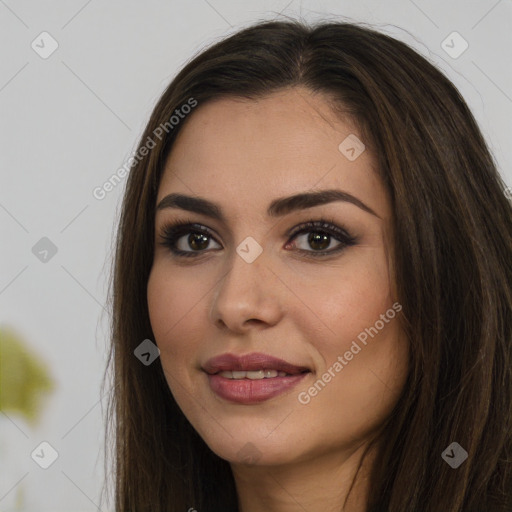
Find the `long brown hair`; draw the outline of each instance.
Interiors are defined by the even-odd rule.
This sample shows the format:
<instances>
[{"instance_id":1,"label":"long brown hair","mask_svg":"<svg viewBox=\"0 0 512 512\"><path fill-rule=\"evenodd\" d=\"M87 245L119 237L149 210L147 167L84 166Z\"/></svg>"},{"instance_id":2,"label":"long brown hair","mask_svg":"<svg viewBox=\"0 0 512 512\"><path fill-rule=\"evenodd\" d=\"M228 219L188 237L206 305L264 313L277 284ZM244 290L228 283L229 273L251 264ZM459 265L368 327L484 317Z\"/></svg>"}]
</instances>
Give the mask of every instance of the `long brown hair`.
<instances>
[{"instance_id":1,"label":"long brown hair","mask_svg":"<svg viewBox=\"0 0 512 512\"><path fill-rule=\"evenodd\" d=\"M112 343L108 365L112 381L106 431L115 488L115 511L235 511L239 508L230 464L213 453L190 425L171 395L159 359L145 367L133 352L144 339L154 340L148 313L146 287L153 259L155 203L164 165L176 137L194 111L171 128L170 119L181 106L196 100L198 109L208 101L223 97L261 98L277 90L300 85L331 99L333 110L354 118L378 164L378 170L392 201L397 298L402 305L410 348L409 376L401 397L383 429L383 443L371 476L369 512L483 512L512 510L512 207L505 195L505 185L498 172L477 124L459 92L441 72L407 45L377 31L356 24L330 22L313 25L292 21L258 22L200 52L176 76L154 108L138 148L142 148L151 137L156 146L133 164L128 178L119 223L111 287ZM440 455L454 441L467 451L468 459L455 470ZM162 138L155 136L157 128L166 125Z\"/></svg>"}]
</instances>

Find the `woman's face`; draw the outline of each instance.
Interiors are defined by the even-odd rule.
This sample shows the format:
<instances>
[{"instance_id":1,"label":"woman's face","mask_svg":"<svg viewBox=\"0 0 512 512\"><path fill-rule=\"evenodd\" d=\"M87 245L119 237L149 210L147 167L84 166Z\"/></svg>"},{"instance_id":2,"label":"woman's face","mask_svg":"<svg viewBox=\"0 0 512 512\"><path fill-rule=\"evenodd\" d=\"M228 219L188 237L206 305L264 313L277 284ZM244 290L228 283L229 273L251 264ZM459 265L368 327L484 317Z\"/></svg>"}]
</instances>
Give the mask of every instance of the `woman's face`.
<instances>
[{"instance_id":1,"label":"woman's face","mask_svg":"<svg viewBox=\"0 0 512 512\"><path fill-rule=\"evenodd\" d=\"M258 101L224 99L198 106L179 134L166 165L157 198L155 254L147 289L150 318L165 375L172 394L192 425L215 453L234 464L250 463L275 465L309 460L328 454L347 454L363 444L389 415L403 387L407 372L408 348L399 324L401 306L394 297L391 207L386 191L376 174L372 157L353 136L361 137L356 127L335 117L324 98L300 87L281 91ZM184 229L166 238L166 226L176 223L196 223L195 230ZM171 200L170 193L193 197L200 201ZM325 227L300 225L321 220L327 222ZM338 192L323 197L317 194L326 190Z\"/></svg>"}]
</instances>

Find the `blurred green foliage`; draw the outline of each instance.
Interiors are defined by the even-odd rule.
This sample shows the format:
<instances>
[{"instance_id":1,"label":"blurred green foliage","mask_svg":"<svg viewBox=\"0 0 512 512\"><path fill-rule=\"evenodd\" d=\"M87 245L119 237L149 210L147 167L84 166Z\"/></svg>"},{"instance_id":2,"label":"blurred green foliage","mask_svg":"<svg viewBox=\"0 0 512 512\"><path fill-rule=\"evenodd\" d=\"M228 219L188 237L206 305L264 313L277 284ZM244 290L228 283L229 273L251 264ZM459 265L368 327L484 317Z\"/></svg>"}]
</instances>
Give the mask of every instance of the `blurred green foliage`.
<instances>
[{"instance_id":1,"label":"blurred green foliage","mask_svg":"<svg viewBox=\"0 0 512 512\"><path fill-rule=\"evenodd\" d=\"M0 326L0 410L6 414L13 413L22 415L32 427L37 423L42 408L41 404L43 395L53 390L55 385L44 362L26 346L20 335L12 329L5 326Z\"/></svg>"}]
</instances>

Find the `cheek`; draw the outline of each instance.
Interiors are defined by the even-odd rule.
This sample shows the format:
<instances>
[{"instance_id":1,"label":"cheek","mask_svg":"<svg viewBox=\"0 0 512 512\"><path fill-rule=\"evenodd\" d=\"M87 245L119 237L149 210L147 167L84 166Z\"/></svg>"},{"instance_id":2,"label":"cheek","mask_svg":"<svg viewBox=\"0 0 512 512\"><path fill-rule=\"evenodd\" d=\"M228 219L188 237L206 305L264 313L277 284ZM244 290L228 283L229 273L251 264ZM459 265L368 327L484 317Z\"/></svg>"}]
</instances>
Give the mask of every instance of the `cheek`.
<instances>
[{"instance_id":1,"label":"cheek","mask_svg":"<svg viewBox=\"0 0 512 512\"><path fill-rule=\"evenodd\" d=\"M195 385L190 372L190 365L195 359L199 350L198 341L203 338L197 333L199 310L204 304L200 301L204 294L198 287L193 286L189 277L185 278L185 272L175 271L166 266L158 263L153 266L148 282L147 291L147 297L150 320L156 344L160 351L160 360L165 378L171 392L182 411L188 411L190 406L187 401ZM188 390L185 394L182 390Z\"/></svg>"},{"instance_id":2,"label":"cheek","mask_svg":"<svg viewBox=\"0 0 512 512\"><path fill-rule=\"evenodd\" d=\"M365 252L353 252L336 273L336 279L332 279L334 273L316 274L316 288L309 287L307 307L293 313L301 331L306 334L317 355L317 379L323 380L310 392L317 404L311 406L318 414L331 410L334 404L338 404L341 410L351 412L344 420L348 431L356 431L365 423L384 418L396 401L404 384L408 369L408 347L399 323L401 306L392 295L387 260L379 250L371 251L367 246ZM296 284L297 294L307 286L306 281Z\"/></svg>"},{"instance_id":3,"label":"cheek","mask_svg":"<svg viewBox=\"0 0 512 512\"><path fill-rule=\"evenodd\" d=\"M294 290L297 296L301 298L294 315L295 320L300 326L301 331L309 334L308 338L325 357L325 362L331 364L333 358L349 349L351 343L364 329L372 327L384 315L392 306L395 301L391 293L387 262L381 250L365 247L365 251L354 251L334 270L328 267L316 272L314 278L309 277L301 280L295 279ZM389 313L394 317L396 312L393 310Z\"/></svg>"},{"instance_id":4,"label":"cheek","mask_svg":"<svg viewBox=\"0 0 512 512\"><path fill-rule=\"evenodd\" d=\"M401 305L390 296L386 275L369 272L365 279L353 277L343 280L337 288L328 290L329 299L319 300L317 304L321 323L310 314L305 317L295 316L303 322L300 328L307 336L314 348L313 354L317 354L317 373L308 386L300 389L299 401L302 413L312 423L321 424L326 439L338 439L342 432L346 439L358 440L376 429L389 414L400 396L408 372L408 346L400 326Z\"/></svg>"},{"instance_id":5,"label":"cheek","mask_svg":"<svg viewBox=\"0 0 512 512\"><path fill-rule=\"evenodd\" d=\"M161 352L162 363L164 367L170 367L171 362L184 358L196 348L189 341L195 337L191 335L197 323L193 321L198 315L198 310L202 305L201 298L205 293L191 284L190 280L183 277L184 273L170 271L170 269L164 269L162 265L155 265L150 274L147 289L147 297L150 320L156 343Z\"/></svg>"}]
</instances>

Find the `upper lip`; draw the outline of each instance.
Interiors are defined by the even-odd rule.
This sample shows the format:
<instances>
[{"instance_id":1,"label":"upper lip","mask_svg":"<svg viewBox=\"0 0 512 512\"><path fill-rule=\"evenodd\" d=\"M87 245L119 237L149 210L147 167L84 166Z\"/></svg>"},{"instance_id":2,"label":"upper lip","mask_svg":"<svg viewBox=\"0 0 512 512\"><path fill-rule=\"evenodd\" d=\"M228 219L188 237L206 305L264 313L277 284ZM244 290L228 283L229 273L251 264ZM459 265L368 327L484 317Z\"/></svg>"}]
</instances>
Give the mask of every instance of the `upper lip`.
<instances>
[{"instance_id":1,"label":"upper lip","mask_svg":"<svg viewBox=\"0 0 512 512\"><path fill-rule=\"evenodd\" d=\"M307 371L311 371L307 367L295 365L281 359L261 353L252 353L238 356L234 354L226 353L209 359L201 368L207 373L212 375L222 371L251 371L264 369L271 370L283 371L289 374L298 374Z\"/></svg>"}]
</instances>

